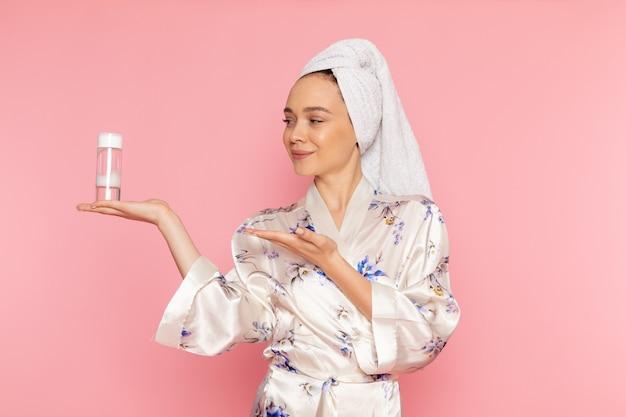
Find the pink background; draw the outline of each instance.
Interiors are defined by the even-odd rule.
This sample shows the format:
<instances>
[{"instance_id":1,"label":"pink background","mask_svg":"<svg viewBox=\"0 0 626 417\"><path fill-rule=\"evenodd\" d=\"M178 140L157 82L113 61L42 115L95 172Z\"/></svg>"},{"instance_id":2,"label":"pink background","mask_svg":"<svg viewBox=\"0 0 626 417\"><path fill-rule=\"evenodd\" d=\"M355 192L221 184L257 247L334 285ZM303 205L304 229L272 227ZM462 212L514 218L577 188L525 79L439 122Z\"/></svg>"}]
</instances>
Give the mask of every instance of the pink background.
<instances>
[{"instance_id":1,"label":"pink background","mask_svg":"<svg viewBox=\"0 0 626 417\"><path fill-rule=\"evenodd\" d=\"M165 198L181 216L200 251L224 269L231 268L229 237L241 220L255 210L291 203L303 194L312 177L296 177L281 142L283 108L288 90L307 60L336 39L362 36L375 42L387 58L425 159L434 197L446 216L451 240L451 278L463 312L460 324L441 357L422 371L401 377L401 392L405 416L616 416L624 414L626 255L625 192L626 112L626 1L483 1L409 2L264 1L250 2L152 1L3 1L0 5L0 115L2 210L0 226L2 333L0 416L246 416L267 367L260 354L264 345L243 345L217 359L197 356L156 345L153 338L161 314L181 279L165 242L154 225L75 210L75 204L94 200L96 135L103 130L121 131L125 140L122 199Z\"/></svg>"}]
</instances>

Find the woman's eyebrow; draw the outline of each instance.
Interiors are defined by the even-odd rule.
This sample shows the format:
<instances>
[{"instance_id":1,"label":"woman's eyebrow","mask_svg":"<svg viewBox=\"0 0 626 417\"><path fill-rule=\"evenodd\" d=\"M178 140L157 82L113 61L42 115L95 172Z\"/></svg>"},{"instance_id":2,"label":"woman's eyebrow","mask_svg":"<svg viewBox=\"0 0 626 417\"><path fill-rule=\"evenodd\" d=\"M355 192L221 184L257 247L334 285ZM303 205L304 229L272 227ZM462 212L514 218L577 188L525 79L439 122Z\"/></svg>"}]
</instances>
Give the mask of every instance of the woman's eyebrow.
<instances>
[{"instance_id":1,"label":"woman's eyebrow","mask_svg":"<svg viewBox=\"0 0 626 417\"><path fill-rule=\"evenodd\" d=\"M303 112L305 112L320 111L332 114L332 112L326 108L321 106L311 106L303 108ZM289 112L290 113L294 113L292 109L288 107L285 107L284 110L285 113Z\"/></svg>"}]
</instances>

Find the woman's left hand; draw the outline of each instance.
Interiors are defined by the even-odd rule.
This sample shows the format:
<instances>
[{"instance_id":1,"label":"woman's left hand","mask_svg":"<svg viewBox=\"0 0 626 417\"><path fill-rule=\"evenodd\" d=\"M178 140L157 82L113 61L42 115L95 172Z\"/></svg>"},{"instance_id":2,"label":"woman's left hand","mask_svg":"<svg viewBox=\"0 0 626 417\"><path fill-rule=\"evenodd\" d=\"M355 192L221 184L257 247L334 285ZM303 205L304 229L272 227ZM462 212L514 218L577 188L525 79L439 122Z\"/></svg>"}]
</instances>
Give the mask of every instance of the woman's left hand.
<instances>
[{"instance_id":1,"label":"woman's left hand","mask_svg":"<svg viewBox=\"0 0 626 417\"><path fill-rule=\"evenodd\" d=\"M314 232L309 229L301 227L297 227L295 234L272 230L264 230L247 227L243 230L248 233L267 240L289 250L325 270L335 258L339 255L336 242L332 239L325 235Z\"/></svg>"}]
</instances>

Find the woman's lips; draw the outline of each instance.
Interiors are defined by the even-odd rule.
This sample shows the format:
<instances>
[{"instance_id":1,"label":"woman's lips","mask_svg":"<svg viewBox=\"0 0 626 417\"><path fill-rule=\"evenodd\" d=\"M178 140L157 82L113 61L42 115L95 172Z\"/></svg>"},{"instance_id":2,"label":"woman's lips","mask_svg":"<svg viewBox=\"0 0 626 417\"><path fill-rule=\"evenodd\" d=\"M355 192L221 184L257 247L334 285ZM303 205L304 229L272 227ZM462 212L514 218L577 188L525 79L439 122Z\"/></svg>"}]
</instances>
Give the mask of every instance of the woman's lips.
<instances>
[{"instance_id":1,"label":"woman's lips","mask_svg":"<svg viewBox=\"0 0 626 417\"><path fill-rule=\"evenodd\" d=\"M315 152L310 152L308 153L292 153L293 158L296 159L303 159L309 156Z\"/></svg>"}]
</instances>

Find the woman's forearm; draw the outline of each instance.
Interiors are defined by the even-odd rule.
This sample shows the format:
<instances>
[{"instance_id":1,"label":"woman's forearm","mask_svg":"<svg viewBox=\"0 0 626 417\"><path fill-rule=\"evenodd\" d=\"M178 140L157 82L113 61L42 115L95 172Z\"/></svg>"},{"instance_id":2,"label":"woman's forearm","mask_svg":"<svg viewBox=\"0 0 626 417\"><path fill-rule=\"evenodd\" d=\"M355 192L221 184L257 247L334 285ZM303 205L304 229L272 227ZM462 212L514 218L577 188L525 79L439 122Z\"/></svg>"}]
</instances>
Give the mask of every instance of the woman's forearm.
<instances>
[{"instance_id":1,"label":"woman's forearm","mask_svg":"<svg viewBox=\"0 0 626 417\"><path fill-rule=\"evenodd\" d=\"M372 313L372 290L371 283L367 280L342 257L339 253L335 251L328 263L322 269L330 276L333 281L361 312L366 317L371 321Z\"/></svg>"},{"instance_id":2,"label":"woman's forearm","mask_svg":"<svg viewBox=\"0 0 626 417\"><path fill-rule=\"evenodd\" d=\"M157 224L158 228L167 242L168 246L177 266L182 278L184 278L195 260L201 255L193 243L180 218L171 209L164 211Z\"/></svg>"}]
</instances>

